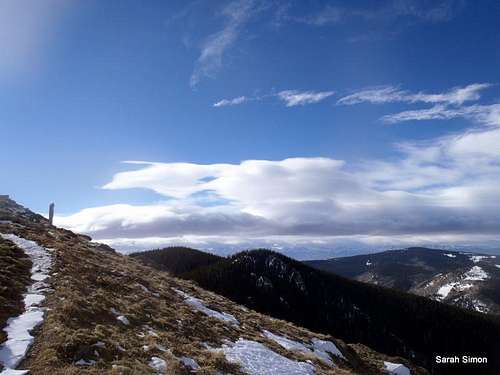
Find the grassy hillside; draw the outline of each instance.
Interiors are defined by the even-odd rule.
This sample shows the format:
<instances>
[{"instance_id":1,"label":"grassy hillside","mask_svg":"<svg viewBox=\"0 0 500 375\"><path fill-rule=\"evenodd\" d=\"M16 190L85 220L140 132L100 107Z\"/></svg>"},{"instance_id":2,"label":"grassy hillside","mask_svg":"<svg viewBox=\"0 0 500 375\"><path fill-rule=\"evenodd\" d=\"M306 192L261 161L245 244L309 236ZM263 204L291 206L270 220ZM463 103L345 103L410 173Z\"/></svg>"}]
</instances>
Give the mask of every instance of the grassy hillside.
<instances>
[{"instance_id":1,"label":"grassy hillside","mask_svg":"<svg viewBox=\"0 0 500 375\"><path fill-rule=\"evenodd\" d=\"M252 374L286 374L286 368L303 369L302 374L314 372L319 375L372 374L384 374L384 362L403 363L410 368L413 374L425 374L425 371L400 358L383 355L361 345L349 345L331 336L313 332L281 320L277 320L248 309L221 296L200 288L190 281L175 278L142 264L136 260L104 249L83 236L51 226L45 221L28 212L20 213L21 208L10 201L0 203L0 215L17 221L0 225L0 231L31 241L51 251L52 267L47 282L50 288L43 304L45 311L43 324L34 332L35 340L20 368L29 370L32 375L113 374L154 374L185 375L194 372L205 375L227 373L235 375ZM1 245L8 250L0 252L0 264L5 265L18 261L22 264L25 260L21 250L8 242ZM19 303L19 293L9 296L2 295L8 302L0 304L0 312L5 316L15 317L16 312L5 309L8 303ZM318 350L318 345L328 343L339 350L341 357ZM301 350L289 348L290 342ZM2 280L2 291L8 281ZM27 264L23 264L20 272L24 272Z\"/></svg>"}]
</instances>

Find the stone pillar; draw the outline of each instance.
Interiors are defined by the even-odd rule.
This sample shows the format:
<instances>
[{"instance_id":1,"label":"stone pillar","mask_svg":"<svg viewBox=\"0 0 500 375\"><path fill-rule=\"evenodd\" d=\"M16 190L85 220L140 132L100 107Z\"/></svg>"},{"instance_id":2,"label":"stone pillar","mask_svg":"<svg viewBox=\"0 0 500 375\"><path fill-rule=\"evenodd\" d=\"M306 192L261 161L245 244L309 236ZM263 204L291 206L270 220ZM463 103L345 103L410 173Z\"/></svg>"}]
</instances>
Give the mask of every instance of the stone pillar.
<instances>
[{"instance_id":1,"label":"stone pillar","mask_svg":"<svg viewBox=\"0 0 500 375\"><path fill-rule=\"evenodd\" d=\"M55 204L53 203L52 202L49 206L49 222L52 226L53 225L53 221L54 213Z\"/></svg>"}]
</instances>

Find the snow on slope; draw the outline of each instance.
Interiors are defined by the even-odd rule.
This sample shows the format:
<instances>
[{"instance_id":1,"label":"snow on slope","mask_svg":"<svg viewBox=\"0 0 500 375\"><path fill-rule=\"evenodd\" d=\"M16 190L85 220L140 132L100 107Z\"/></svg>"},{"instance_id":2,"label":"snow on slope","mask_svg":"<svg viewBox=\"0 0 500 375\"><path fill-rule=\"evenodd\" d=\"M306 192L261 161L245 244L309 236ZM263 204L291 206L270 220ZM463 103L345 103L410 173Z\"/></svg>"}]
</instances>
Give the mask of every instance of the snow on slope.
<instances>
[{"instance_id":1,"label":"snow on slope","mask_svg":"<svg viewBox=\"0 0 500 375\"><path fill-rule=\"evenodd\" d=\"M30 332L43 322L44 314L44 309L39 306L44 301L48 286L45 281L49 276L52 261L51 256L48 250L31 241L25 239L12 234L4 234L0 233L0 236L15 243L19 248L23 249L32 261L31 276L33 283L28 287L28 291L24 296L25 311L21 315L8 319L6 328L4 329L7 334L7 340L0 348L0 362L6 367L0 375L17 374L24 374L28 371L20 370L14 370L24 358L34 339Z\"/></svg>"},{"instance_id":2,"label":"snow on slope","mask_svg":"<svg viewBox=\"0 0 500 375\"><path fill-rule=\"evenodd\" d=\"M478 266L473 266L469 271L464 274L465 278L465 280L476 281L482 281L486 280L489 276L488 275L482 268Z\"/></svg>"},{"instance_id":3,"label":"snow on slope","mask_svg":"<svg viewBox=\"0 0 500 375\"><path fill-rule=\"evenodd\" d=\"M155 370L159 374L165 374L167 370L167 363L164 359L157 357L152 357L150 363L149 361L149 366Z\"/></svg>"},{"instance_id":4,"label":"snow on slope","mask_svg":"<svg viewBox=\"0 0 500 375\"><path fill-rule=\"evenodd\" d=\"M446 284L442 286L441 286L437 292L438 298L439 300L446 298L450 292L458 283L457 282L453 282L451 283Z\"/></svg>"},{"instance_id":5,"label":"snow on slope","mask_svg":"<svg viewBox=\"0 0 500 375\"><path fill-rule=\"evenodd\" d=\"M394 363L388 362L385 361L384 364L385 370L391 374L398 375L410 375L410 370L405 366L401 364Z\"/></svg>"},{"instance_id":6,"label":"snow on slope","mask_svg":"<svg viewBox=\"0 0 500 375\"><path fill-rule=\"evenodd\" d=\"M469 257L469 259L475 263L477 263L485 259L491 258L489 259L494 259L497 257L495 256L491 256L478 255L474 255Z\"/></svg>"},{"instance_id":7,"label":"snow on slope","mask_svg":"<svg viewBox=\"0 0 500 375\"><path fill-rule=\"evenodd\" d=\"M210 309L204 305L201 300L186 293L182 291L177 289L172 289L184 298L184 302L189 305L194 309L202 312L208 316L212 317L231 324L239 325L239 321L232 315L224 312L220 312Z\"/></svg>"},{"instance_id":8,"label":"snow on slope","mask_svg":"<svg viewBox=\"0 0 500 375\"><path fill-rule=\"evenodd\" d=\"M315 370L314 366L305 362L295 361L285 357L273 351L261 343L254 341L239 338L235 343L224 345L221 350L229 362L236 363L241 366L242 371L250 375L315 375Z\"/></svg>"},{"instance_id":9,"label":"snow on slope","mask_svg":"<svg viewBox=\"0 0 500 375\"><path fill-rule=\"evenodd\" d=\"M285 349L315 356L322 361L333 367L335 366L329 353L342 358L345 359L345 358L333 342L314 338L312 340L312 344L306 344L290 339L286 337L274 334L264 329L264 336L274 341Z\"/></svg>"}]
</instances>

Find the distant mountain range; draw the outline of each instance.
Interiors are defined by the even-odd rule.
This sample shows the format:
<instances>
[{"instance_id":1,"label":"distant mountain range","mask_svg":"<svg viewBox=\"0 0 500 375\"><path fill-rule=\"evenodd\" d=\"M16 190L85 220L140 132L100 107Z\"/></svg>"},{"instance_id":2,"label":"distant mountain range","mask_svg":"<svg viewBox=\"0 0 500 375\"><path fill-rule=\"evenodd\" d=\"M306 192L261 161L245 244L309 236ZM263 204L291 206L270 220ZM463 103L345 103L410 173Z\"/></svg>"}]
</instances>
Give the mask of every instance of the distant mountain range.
<instances>
[{"instance_id":1,"label":"distant mountain range","mask_svg":"<svg viewBox=\"0 0 500 375\"><path fill-rule=\"evenodd\" d=\"M394 289L364 283L321 270L269 250L255 250L242 252L227 258L207 254L196 250L183 248L168 248L131 255L147 264L186 279L194 280L201 286L257 311L324 333L332 333L348 342L365 344L379 351L407 358L437 374L448 374L471 373L474 367L460 368L435 363L435 356L440 353L488 356L495 371L484 372L484 367L476 373L493 373L500 367L500 358L496 355L500 350L500 321L498 317L481 314Z\"/></svg>"},{"instance_id":2,"label":"distant mountain range","mask_svg":"<svg viewBox=\"0 0 500 375\"><path fill-rule=\"evenodd\" d=\"M396 289L480 312L500 314L500 256L422 248L415 247L401 250L394 250L373 254L330 259L326 260L306 261L305 263L315 268L334 273L356 280L377 285Z\"/></svg>"}]
</instances>

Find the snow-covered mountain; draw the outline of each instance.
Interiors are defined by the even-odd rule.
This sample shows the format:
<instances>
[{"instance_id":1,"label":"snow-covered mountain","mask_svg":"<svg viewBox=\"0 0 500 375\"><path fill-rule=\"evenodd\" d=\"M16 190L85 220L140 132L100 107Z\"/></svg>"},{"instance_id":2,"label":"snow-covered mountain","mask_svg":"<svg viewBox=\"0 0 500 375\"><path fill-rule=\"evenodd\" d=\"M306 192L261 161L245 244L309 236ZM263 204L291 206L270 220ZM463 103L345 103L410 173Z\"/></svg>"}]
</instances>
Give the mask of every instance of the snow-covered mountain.
<instances>
[{"instance_id":1,"label":"snow-covered mountain","mask_svg":"<svg viewBox=\"0 0 500 375\"><path fill-rule=\"evenodd\" d=\"M305 263L322 270L336 273L360 281L392 288L427 297L439 301L484 313L500 314L500 256L468 252L463 252L422 248L410 248L399 250L393 250L380 253L339 258L335 258L328 260L306 261Z\"/></svg>"},{"instance_id":2,"label":"snow-covered mountain","mask_svg":"<svg viewBox=\"0 0 500 375\"><path fill-rule=\"evenodd\" d=\"M173 277L92 242L90 238L51 226L47 220L4 197L0 197L0 331L0 374L200 374L301 375L324 374L427 374L425 370L402 358L386 356L360 344L349 344L330 335L320 334L256 312L197 286L191 282Z\"/></svg>"}]
</instances>

